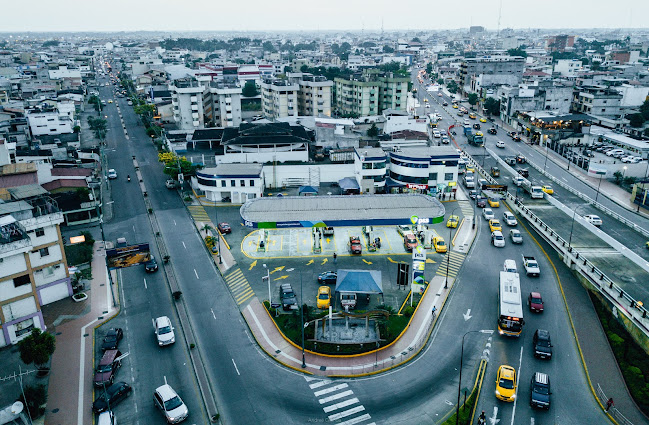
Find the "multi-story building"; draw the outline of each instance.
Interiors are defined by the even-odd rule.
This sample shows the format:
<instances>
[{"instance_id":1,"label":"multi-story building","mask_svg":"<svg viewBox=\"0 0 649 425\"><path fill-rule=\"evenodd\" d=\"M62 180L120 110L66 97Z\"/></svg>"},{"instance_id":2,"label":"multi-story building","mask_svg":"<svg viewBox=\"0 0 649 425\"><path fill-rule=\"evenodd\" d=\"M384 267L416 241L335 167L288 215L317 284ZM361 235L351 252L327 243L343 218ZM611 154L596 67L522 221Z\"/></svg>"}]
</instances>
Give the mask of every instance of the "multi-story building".
<instances>
[{"instance_id":1,"label":"multi-story building","mask_svg":"<svg viewBox=\"0 0 649 425\"><path fill-rule=\"evenodd\" d=\"M260 84L261 88L262 111L264 116L270 119L277 119L291 116L298 117L298 97L299 85L291 83L285 80L275 80L267 79Z\"/></svg>"},{"instance_id":2,"label":"multi-story building","mask_svg":"<svg viewBox=\"0 0 649 425\"><path fill-rule=\"evenodd\" d=\"M543 81L536 85L520 85L517 87L504 86L499 89L498 94L500 101L500 111L501 119L507 122L518 113L522 112L543 111L551 111L558 114L567 114L570 109L572 98L572 87L556 84L550 81Z\"/></svg>"},{"instance_id":3,"label":"multi-story building","mask_svg":"<svg viewBox=\"0 0 649 425\"><path fill-rule=\"evenodd\" d=\"M209 96L204 97L203 107L205 120L211 127L235 127L240 125L242 121L241 114L241 101L242 87L233 85L226 85L219 83L211 82L208 90Z\"/></svg>"},{"instance_id":4,"label":"multi-story building","mask_svg":"<svg viewBox=\"0 0 649 425\"><path fill-rule=\"evenodd\" d=\"M460 157L456 149L446 146L433 146L431 147L420 147L394 148L390 154L389 173L391 190L402 191L404 188L435 192L445 190L449 187L453 186L453 182L457 182L458 174L458 164Z\"/></svg>"},{"instance_id":5,"label":"multi-story building","mask_svg":"<svg viewBox=\"0 0 649 425\"><path fill-rule=\"evenodd\" d=\"M52 135L73 133L74 127L74 123L70 116L66 113L62 113L56 110L49 110L45 111L41 110L33 110L28 113L27 118L30 128L32 136Z\"/></svg>"},{"instance_id":6,"label":"multi-story building","mask_svg":"<svg viewBox=\"0 0 649 425\"><path fill-rule=\"evenodd\" d=\"M459 80L462 91L468 93L479 93L483 87L490 87L492 88L504 85L515 86L520 83L523 76L525 62L525 58L517 56L487 56L485 57L465 59L460 65Z\"/></svg>"},{"instance_id":7,"label":"multi-story building","mask_svg":"<svg viewBox=\"0 0 649 425\"><path fill-rule=\"evenodd\" d=\"M316 76L306 73L289 73L289 81L294 84L297 83L299 86L298 97L298 116L331 116L331 106L333 81L328 80L323 76Z\"/></svg>"},{"instance_id":8,"label":"multi-story building","mask_svg":"<svg viewBox=\"0 0 649 425\"><path fill-rule=\"evenodd\" d=\"M406 110L409 77L395 76L391 73L370 72L373 70L367 70L361 74L355 74L349 78L336 78L336 106L338 113L344 116L364 116L381 114L384 109Z\"/></svg>"},{"instance_id":9,"label":"multi-story building","mask_svg":"<svg viewBox=\"0 0 649 425\"><path fill-rule=\"evenodd\" d=\"M44 194L48 193L38 185L31 185L8 189L14 201L0 204L0 330L0 347L7 345L14 344L30 333L33 328L45 328L41 310L42 306L72 295L72 290L59 225L63 220L63 216L54 201ZM23 198L22 194L32 196ZM33 193L41 193L35 197Z\"/></svg>"},{"instance_id":10,"label":"multi-story building","mask_svg":"<svg viewBox=\"0 0 649 425\"><path fill-rule=\"evenodd\" d=\"M547 49L551 52L564 52L567 50L571 50L573 47L575 39L575 36L563 35L558 35L554 36L547 37Z\"/></svg>"},{"instance_id":11,"label":"multi-story building","mask_svg":"<svg viewBox=\"0 0 649 425\"><path fill-rule=\"evenodd\" d=\"M264 182L261 164L219 164L214 168L206 168L196 172L196 186L199 190L204 191L207 200L215 202L220 202L228 200L234 203L244 203L248 200L262 196L264 189Z\"/></svg>"},{"instance_id":12,"label":"multi-story building","mask_svg":"<svg viewBox=\"0 0 649 425\"><path fill-rule=\"evenodd\" d=\"M363 148L356 148L354 152L355 156L354 167L354 175L356 176L361 192L366 193L384 193L387 174L387 157L384 151L380 148L368 147Z\"/></svg>"},{"instance_id":13,"label":"multi-story building","mask_svg":"<svg viewBox=\"0 0 649 425\"><path fill-rule=\"evenodd\" d=\"M570 78L576 78L579 72L584 72L584 67L582 61L578 59L559 59L554 66L554 72L559 74L563 77Z\"/></svg>"},{"instance_id":14,"label":"multi-story building","mask_svg":"<svg viewBox=\"0 0 649 425\"><path fill-rule=\"evenodd\" d=\"M169 86L169 90L171 94L174 120L179 129L187 130L205 127L205 120L203 108L205 87L193 78L182 78L173 81Z\"/></svg>"},{"instance_id":15,"label":"multi-story building","mask_svg":"<svg viewBox=\"0 0 649 425\"><path fill-rule=\"evenodd\" d=\"M579 86L574 90L571 109L575 112L583 113L591 115L616 119L622 117L621 103L623 96L618 91L600 86Z\"/></svg>"}]
</instances>

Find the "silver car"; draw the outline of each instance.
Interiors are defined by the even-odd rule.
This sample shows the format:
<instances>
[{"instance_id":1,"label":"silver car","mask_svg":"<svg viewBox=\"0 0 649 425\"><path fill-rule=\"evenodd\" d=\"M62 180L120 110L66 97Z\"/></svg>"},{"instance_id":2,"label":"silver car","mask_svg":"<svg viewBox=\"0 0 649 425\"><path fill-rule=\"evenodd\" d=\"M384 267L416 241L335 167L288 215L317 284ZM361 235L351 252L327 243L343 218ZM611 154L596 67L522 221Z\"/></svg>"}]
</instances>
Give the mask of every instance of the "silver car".
<instances>
[{"instance_id":1,"label":"silver car","mask_svg":"<svg viewBox=\"0 0 649 425\"><path fill-rule=\"evenodd\" d=\"M154 393L153 400L154 398L154 404L161 410L168 424L176 424L185 420L188 416L188 409L181 398L173 389L170 385L166 384L157 388Z\"/></svg>"},{"instance_id":2,"label":"silver car","mask_svg":"<svg viewBox=\"0 0 649 425\"><path fill-rule=\"evenodd\" d=\"M521 234L519 230L515 229L511 229L509 233L510 239L512 243L517 244L521 244L523 243L523 239Z\"/></svg>"}]
</instances>

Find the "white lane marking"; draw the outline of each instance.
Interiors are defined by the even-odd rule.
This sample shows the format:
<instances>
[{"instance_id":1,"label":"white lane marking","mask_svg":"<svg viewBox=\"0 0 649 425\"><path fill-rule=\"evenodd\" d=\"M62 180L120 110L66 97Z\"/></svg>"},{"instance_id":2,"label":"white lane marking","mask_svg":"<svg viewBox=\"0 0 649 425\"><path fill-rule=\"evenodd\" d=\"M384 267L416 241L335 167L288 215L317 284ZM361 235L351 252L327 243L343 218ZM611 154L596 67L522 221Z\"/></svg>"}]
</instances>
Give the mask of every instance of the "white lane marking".
<instances>
[{"instance_id":1,"label":"white lane marking","mask_svg":"<svg viewBox=\"0 0 649 425\"><path fill-rule=\"evenodd\" d=\"M186 250L187 248L185 244L183 240L182 242L183 246Z\"/></svg>"},{"instance_id":2,"label":"white lane marking","mask_svg":"<svg viewBox=\"0 0 649 425\"><path fill-rule=\"evenodd\" d=\"M493 412L493 416L489 418L491 425L496 425L500 420L501 419L497 419L498 409L498 407L494 406Z\"/></svg>"},{"instance_id":3,"label":"white lane marking","mask_svg":"<svg viewBox=\"0 0 649 425\"><path fill-rule=\"evenodd\" d=\"M176 221L174 220L173 219L174 225L177 225Z\"/></svg>"},{"instance_id":4,"label":"white lane marking","mask_svg":"<svg viewBox=\"0 0 649 425\"><path fill-rule=\"evenodd\" d=\"M317 397L332 392L337 391L341 389L349 387L348 386L348 384L344 383L342 384L336 385L313 393Z\"/></svg>"},{"instance_id":5,"label":"white lane marking","mask_svg":"<svg viewBox=\"0 0 649 425\"><path fill-rule=\"evenodd\" d=\"M210 309L214 319L216 320L216 317L214 312L212 308Z\"/></svg>"},{"instance_id":6,"label":"white lane marking","mask_svg":"<svg viewBox=\"0 0 649 425\"><path fill-rule=\"evenodd\" d=\"M349 390L342 392L319 400L320 405L321 404L325 404L331 401L339 399L353 394L353 391Z\"/></svg>"},{"instance_id":7,"label":"white lane marking","mask_svg":"<svg viewBox=\"0 0 649 425\"><path fill-rule=\"evenodd\" d=\"M352 398L336 404L324 407L323 409L325 413L328 413L348 406L359 402L358 398Z\"/></svg>"},{"instance_id":8,"label":"white lane marking","mask_svg":"<svg viewBox=\"0 0 649 425\"><path fill-rule=\"evenodd\" d=\"M365 410L364 406L357 406L357 407L329 416L329 421L334 421L344 417L346 417L351 415Z\"/></svg>"},{"instance_id":9,"label":"white lane marking","mask_svg":"<svg viewBox=\"0 0 649 425\"><path fill-rule=\"evenodd\" d=\"M240 377L240 374L236 364L233 358L232 361L238 376L239 375Z\"/></svg>"},{"instance_id":10,"label":"white lane marking","mask_svg":"<svg viewBox=\"0 0 649 425\"><path fill-rule=\"evenodd\" d=\"M196 270L194 269L195 274L197 279L199 279L199 277Z\"/></svg>"},{"instance_id":11,"label":"white lane marking","mask_svg":"<svg viewBox=\"0 0 649 425\"><path fill-rule=\"evenodd\" d=\"M362 415L344 422L340 422L336 425L353 425L362 422L371 418L372 417L368 414L363 414L365 415ZM377 425L375 424L377 423L373 422L368 424L366 425Z\"/></svg>"},{"instance_id":12,"label":"white lane marking","mask_svg":"<svg viewBox=\"0 0 649 425\"><path fill-rule=\"evenodd\" d=\"M146 278L142 279L144 280L144 283L145 289L148 289Z\"/></svg>"},{"instance_id":13,"label":"white lane marking","mask_svg":"<svg viewBox=\"0 0 649 425\"><path fill-rule=\"evenodd\" d=\"M135 413L139 412L138 411L138 409L137 402L134 403L135 409Z\"/></svg>"},{"instance_id":14,"label":"white lane marking","mask_svg":"<svg viewBox=\"0 0 649 425\"><path fill-rule=\"evenodd\" d=\"M328 381L322 380L324 381L317 382L309 385L309 386L311 389L315 389L328 384L332 381Z\"/></svg>"},{"instance_id":15,"label":"white lane marking","mask_svg":"<svg viewBox=\"0 0 649 425\"><path fill-rule=\"evenodd\" d=\"M520 377L522 366L523 347L521 347L521 349L519 359L519 366L518 371L517 380L516 384L517 388L516 392L519 393L519 387ZM514 425L514 421L516 409L516 405L518 400L518 393L517 395L516 399L515 397L512 413L511 425Z\"/></svg>"}]
</instances>

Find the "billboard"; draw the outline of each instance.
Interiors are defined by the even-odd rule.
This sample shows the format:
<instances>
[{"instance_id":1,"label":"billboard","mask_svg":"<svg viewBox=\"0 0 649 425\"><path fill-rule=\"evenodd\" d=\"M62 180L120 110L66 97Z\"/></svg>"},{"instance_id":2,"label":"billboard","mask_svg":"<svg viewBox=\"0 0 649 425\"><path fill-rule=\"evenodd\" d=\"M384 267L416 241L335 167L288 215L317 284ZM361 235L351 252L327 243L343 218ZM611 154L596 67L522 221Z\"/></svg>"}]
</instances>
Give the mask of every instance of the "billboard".
<instances>
[{"instance_id":1,"label":"billboard","mask_svg":"<svg viewBox=\"0 0 649 425\"><path fill-rule=\"evenodd\" d=\"M109 269L111 270L128 267L144 263L149 260L150 256L149 243L143 243L141 244L133 245L109 249L106 250L107 262Z\"/></svg>"}]
</instances>

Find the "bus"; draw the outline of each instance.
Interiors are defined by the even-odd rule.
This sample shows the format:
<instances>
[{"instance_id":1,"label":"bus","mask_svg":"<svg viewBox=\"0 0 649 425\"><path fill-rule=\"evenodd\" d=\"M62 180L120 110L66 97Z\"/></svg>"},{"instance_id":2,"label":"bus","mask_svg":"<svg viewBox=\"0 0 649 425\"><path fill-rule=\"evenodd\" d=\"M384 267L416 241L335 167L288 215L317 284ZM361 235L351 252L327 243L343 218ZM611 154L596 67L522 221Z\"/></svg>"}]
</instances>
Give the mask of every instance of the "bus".
<instances>
[{"instance_id":1,"label":"bus","mask_svg":"<svg viewBox=\"0 0 649 425\"><path fill-rule=\"evenodd\" d=\"M498 331L500 335L519 337L522 333L522 329L524 324L522 299L520 289L520 282L518 273L500 271L499 307Z\"/></svg>"}]
</instances>

